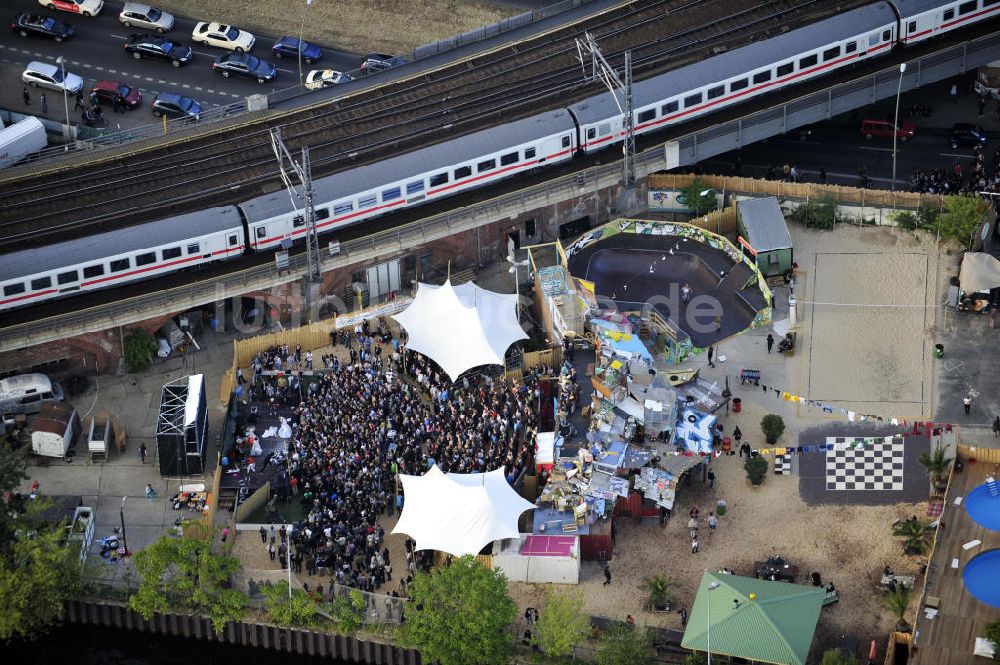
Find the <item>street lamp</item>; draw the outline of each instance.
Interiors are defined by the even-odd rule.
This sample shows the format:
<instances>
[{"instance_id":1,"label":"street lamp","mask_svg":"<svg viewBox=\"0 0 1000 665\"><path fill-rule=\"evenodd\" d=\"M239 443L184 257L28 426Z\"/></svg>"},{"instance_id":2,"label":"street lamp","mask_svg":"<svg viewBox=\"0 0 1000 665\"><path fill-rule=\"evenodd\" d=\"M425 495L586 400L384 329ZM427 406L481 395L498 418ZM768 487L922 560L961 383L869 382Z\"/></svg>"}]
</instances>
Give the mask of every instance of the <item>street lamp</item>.
<instances>
[{"instance_id":1,"label":"street lamp","mask_svg":"<svg viewBox=\"0 0 1000 665\"><path fill-rule=\"evenodd\" d=\"M899 67L899 74L895 110L895 116L893 137L892 160L892 175L891 188L894 192L896 186L897 146L897 141L899 129L899 110L901 91L903 76L906 70L906 63L901 63Z\"/></svg>"},{"instance_id":2,"label":"street lamp","mask_svg":"<svg viewBox=\"0 0 1000 665\"><path fill-rule=\"evenodd\" d=\"M302 55L303 41L304 25L308 7L312 4L312 0L306 0L303 12L299 35L297 48L298 52L298 67L300 86L302 86L304 82L303 78L302 63Z\"/></svg>"},{"instance_id":3,"label":"street lamp","mask_svg":"<svg viewBox=\"0 0 1000 665\"><path fill-rule=\"evenodd\" d=\"M56 61L61 66L62 82L62 86L64 101L64 106L66 121L64 136L68 142L64 144L64 151L68 152L69 148L68 141L70 137L71 129L68 105L68 101L66 85L65 59L61 54Z\"/></svg>"},{"instance_id":4,"label":"street lamp","mask_svg":"<svg viewBox=\"0 0 1000 665\"><path fill-rule=\"evenodd\" d=\"M509 273L514 275L515 283L516 305L517 321L520 326L520 310L519 287L519 268L527 266L530 260L515 261L513 251L507 255L506 259L510 264Z\"/></svg>"},{"instance_id":5,"label":"street lamp","mask_svg":"<svg viewBox=\"0 0 1000 665\"><path fill-rule=\"evenodd\" d=\"M707 601L706 605L707 611L707 665L711 665L711 639L710 635L711 629L711 592L718 588L721 584L717 581L712 581L707 588Z\"/></svg>"},{"instance_id":6,"label":"street lamp","mask_svg":"<svg viewBox=\"0 0 1000 665\"><path fill-rule=\"evenodd\" d=\"M124 507L126 502L127 496L123 496L122 498L120 510L121 529L122 537L122 543L126 557L128 556L129 550L127 544L126 532L125 527L124 511Z\"/></svg>"}]
</instances>

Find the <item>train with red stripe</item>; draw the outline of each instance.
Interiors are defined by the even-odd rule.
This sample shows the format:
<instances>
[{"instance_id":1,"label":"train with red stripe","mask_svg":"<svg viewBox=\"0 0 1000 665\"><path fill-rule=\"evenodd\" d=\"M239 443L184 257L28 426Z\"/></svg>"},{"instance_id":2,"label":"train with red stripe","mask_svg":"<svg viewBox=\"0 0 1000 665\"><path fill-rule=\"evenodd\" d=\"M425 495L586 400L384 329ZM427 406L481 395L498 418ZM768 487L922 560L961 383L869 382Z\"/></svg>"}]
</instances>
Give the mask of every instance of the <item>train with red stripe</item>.
<instances>
[{"instance_id":1,"label":"train with red stripe","mask_svg":"<svg viewBox=\"0 0 1000 665\"><path fill-rule=\"evenodd\" d=\"M634 122L637 134L655 131L888 53L893 48L924 41L1000 14L1000 0L890 0L866 5L768 39L728 51L638 82L633 87ZM313 198L318 230L322 235L396 210L418 205L610 147L623 139L623 124L619 105L612 93L603 93L560 109L486 129L377 162L315 179ZM215 207L113 231L0 255L0 312L90 290L107 288L249 253L274 250L302 238L307 230L301 197L282 189L237 204Z\"/></svg>"}]
</instances>

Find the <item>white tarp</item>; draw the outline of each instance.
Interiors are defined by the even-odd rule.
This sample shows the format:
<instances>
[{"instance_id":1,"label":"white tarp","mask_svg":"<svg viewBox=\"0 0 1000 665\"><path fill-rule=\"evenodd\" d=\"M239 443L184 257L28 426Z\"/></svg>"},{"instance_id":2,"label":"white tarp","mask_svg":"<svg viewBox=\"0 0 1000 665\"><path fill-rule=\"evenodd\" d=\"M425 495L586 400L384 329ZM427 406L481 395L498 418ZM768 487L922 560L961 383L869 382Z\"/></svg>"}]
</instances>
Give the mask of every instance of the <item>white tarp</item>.
<instances>
[{"instance_id":1,"label":"white tarp","mask_svg":"<svg viewBox=\"0 0 1000 665\"><path fill-rule=\"evenodd\" d=\"M452 286L449 280L441 287L420 283L413 303L402 312L392 316L406 329L408 336L407 347L431 358L455 381L465 370L482 365L504 364L504 354L512 343L528 337L517 322L516 295L490 292L471 284Z\"/></svg>"},{"instance_id":2,"label":"white tarp","mask_svg":"<svg viewBox=\"0 0 1000 665\"><path fill-rule=\"evenodd\" d=\"M993 288L1000 287L1000 262L990 254L979 252L968 252L963 256L960 274L960 287L966 293L986 292Z\"/></svg>"},{"instance_id":3,"label":"white tarp","mask_svg":"<svg viewBox=\"0 0 1000 665\"><path fill-rule=\"evenodd\" d=\"M518 519L523 512L535 506L520 496L507 482L502 467L488 473L472 474L445 474L434 464L424 476L401 475L405 499L401 515L391 533L403 533L414 539L417 550L436 550L454 555L477 554L488 544L496 540L518 537Z\"/></svg>"},{"instance_id":4,"label":"white tarp","mask_svg":"<svg viewBox=\"0 0 1000 665\"><path fill-rule=\"evenodd\" d=\"M536 466L543 465L552 465L554 462L554 456L556 432L537 432L536 439L537 450L535 454L535 460Z\"/></svg>"}]
</instances>

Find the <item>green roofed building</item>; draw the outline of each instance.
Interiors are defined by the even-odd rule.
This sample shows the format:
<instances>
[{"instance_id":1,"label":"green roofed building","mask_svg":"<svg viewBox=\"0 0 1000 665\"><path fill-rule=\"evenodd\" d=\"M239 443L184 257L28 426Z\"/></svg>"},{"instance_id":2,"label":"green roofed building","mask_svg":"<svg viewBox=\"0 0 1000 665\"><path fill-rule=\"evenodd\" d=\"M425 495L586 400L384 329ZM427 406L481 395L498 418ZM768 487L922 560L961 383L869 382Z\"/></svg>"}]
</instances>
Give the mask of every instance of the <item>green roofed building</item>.
<instances>
[{"instance_id":1,"label":"green roofed building","mask_svg":"<svg viewBox=\"0 0 1000 665\"><path fill-rule=\"evenodd\" d=\"M825 595L823 588L763 580L726 574L705 572L683 637L682 646L695 651L708 651L710 637L711 654L743 658L753 662L787 665L805 665Z\"/></svg>"}]
</instances>

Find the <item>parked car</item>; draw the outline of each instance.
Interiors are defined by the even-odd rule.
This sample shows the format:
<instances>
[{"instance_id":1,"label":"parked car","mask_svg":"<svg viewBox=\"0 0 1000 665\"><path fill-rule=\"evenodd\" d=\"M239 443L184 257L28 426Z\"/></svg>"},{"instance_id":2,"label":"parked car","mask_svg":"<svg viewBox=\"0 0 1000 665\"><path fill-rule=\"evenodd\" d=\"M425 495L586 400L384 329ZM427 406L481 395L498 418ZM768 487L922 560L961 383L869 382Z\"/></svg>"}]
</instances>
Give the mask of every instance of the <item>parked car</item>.
<instances>
[{"instance_id":1,"label":"parked car","mask_svg":"<svg viewBox=\"0 0 1000 665\"><path fill-rule=\"evenodd\" d=\"M46 15L23 12L14 17L11 23L11 29L23 37L36 36L50 38L59 43L74 36L73 26Z\"/></svg>"},{"instance_id":2,"label":"parked car","mask_svg":"<svg viewBox=\"0 0 1000 665\"><path fill-rule=\"evenodd\" d=\"M893 122L884 120L874 119L866 119L862 121L861 132L869 141L873 138L891 138L895 135L899 140L904 141L911 139L915 136L916 126L912 121L905 121L897 127Z\"/></svg>"},{"instance_id":3,"label":"parked car","mask_svg":"<svg viewBox=\"0 0 1000 665\"><path fill-rule=\"evenodd\" d=\"M92 90L92 96L100 103L114 104L116 99L124 103L125 108L132 109L138 108L141 104L142 98L141 92L137 89L123 84L117 81L108 80L104 80L97 83Z\"/></svg>"},{"instance_id":4,"label":"parked car","mask_svg":"<svg viewBox=\"0 0 1000 665\"><path fill-rule=\"evenodd\" d=\"M98 15L103 8L104 4L104 0L39 0L39 4L44 6L51 10L61 10L80 14L84 16L90 17Z\"/></svg>"},{"instance_id":5,"label":"parked car","mask_svg":"<svg viewBox=\"0 0 1000 665\"><path fill-rule=\"evenodd\" d=\"M127 27L137 27L152 30L160 34L171 30L174 26L175 21L174 16L155 7L145 4L127 1L119 15L120 22Z\"/></svg>"},{"instance_id":6,"label":"parked car","mask_svg":"<svg viewBox=\"0 0 1000 665\"><path fill-rule=\"evenodd\" d=\"M213 69L218 72L224 77L236 76L255 80L261 84L274 80L277 73L277 68L275 64L245 53L230 53L218 56L213 64Z\"/></svg>"},{"instance_id":7,"label":"parked car","mask_svg":"<svg viewBox=\"0 0 1000 665\"><path fill-rule=\"evenodd\" d=\"M0 410L3 414L12 413L23 413L28 414L37 413L44 403L62 401L64 397L63 388L44 374L34 373L15 376L0 380Z\"/></svg>"},{"instance_id":8,"label":"parked car","mask_svg":"<svg viewBox=\"0 0 1000 665\"><path fill-rule=\"evenodd\" d=\"M283 57L298 58L299 44L299 38L292 36L284 36L275 42L272 48L272 52L275 58L280 59ZM304 41L301 42L301 58L306 64L311 64L321 59L323 54L321 48L317 45Z\"/></svg>"},{"instance_id":9,"label":"parked car","mask_svg":"<svg viewBox=\"0 0 1000 665\"><path fill-rule=\"evenodd\" d=\"M976 126L970 123L955 123L952 127L950 138L950 145L953 150L959 147L970 147L978 145L984 145L988 140L986 132L982 127Z\"/></svg>"},{"instance_id":10,"label":"parked car","mask_svg":"<svg viewBox=\"0 0 1000 665\"><path fill-rule=\"evenodd\" d=\"M255 38L253 34L228 25L215 22L198 22L191 35L195 43L236 51L238 53L247 52L251 50L255 42Z\"/></svg>"},{"instance_id":11,"label":"parked car","mask_svg":"<svg viewBox=\"0 0 1000 665\"><path fill-rule=\"evenodd\" d=\"M131 54L135 59L150 58L170 61L175 68L190 61L194 57L191 47L175 42L162 36L139 34L132 34L125 40L125 51Z\"/></svg>"},{"instance_id":12,"label":"parked car","mask_svg":"<svg viewBox=\"0 0 1000 665\"><path fill-rule=\"evenodd\" d=\"M316 90L351 81L353 79L347 74L330 69L323 70L313 70L308 73L305 80L305 88L312 90Z\"/></svg>"},{"instance_id":13,"label":"parked car","mask_svg":"<svg viewBox=\"0 0 1000 665\"><path fill-rule=\"evenodd\" d=\"M152 104L152 114L158 117L166 116L172 118L185 118L196 121L200 119L201 109L200 103L188 97L171 93L160 93L154 100Z\"/></svg>"},{"instance_id":14,"label":"parked car","mask_svg":"<svg viewBox=\"0 0 1000 665\"><path fill-rule=\"evenodd\" d=\"M360 68L367 73L382 71L408 63L404 58L387 54L375 53L369 53L361 63Z\"/></svg>"},{"instance_id":15,"label":"parked car","mask_svg":"<svg viewBox=\"0 0 1000 665\"><path fill-rule=\"evenodd\" d=\"M53 64L33 61L26 66L22 76L22 81L34 87L42 87L63 93L64 88L67 93L74 94L82 90L84 82L79 76L65 71L65 79L62 67Z\"/></svg>"}]
</instances>

